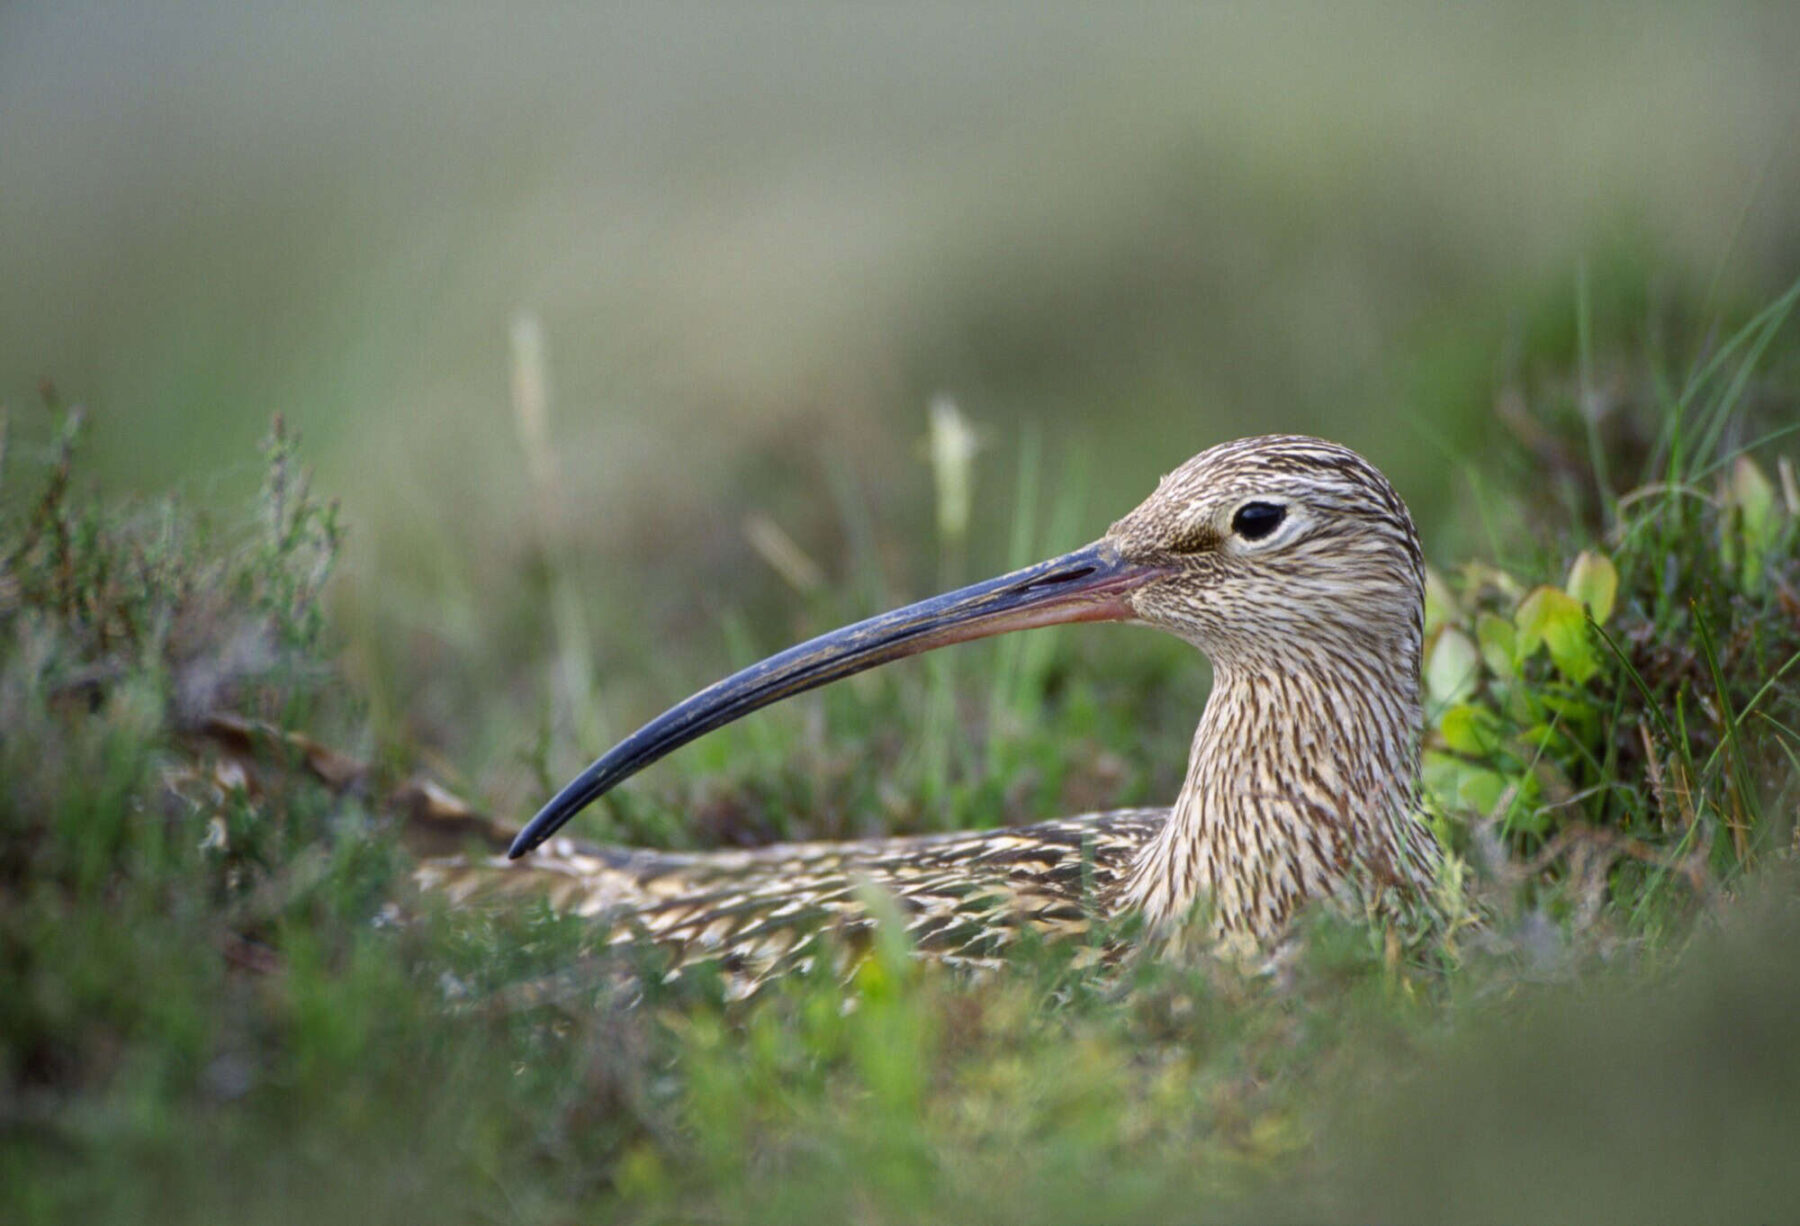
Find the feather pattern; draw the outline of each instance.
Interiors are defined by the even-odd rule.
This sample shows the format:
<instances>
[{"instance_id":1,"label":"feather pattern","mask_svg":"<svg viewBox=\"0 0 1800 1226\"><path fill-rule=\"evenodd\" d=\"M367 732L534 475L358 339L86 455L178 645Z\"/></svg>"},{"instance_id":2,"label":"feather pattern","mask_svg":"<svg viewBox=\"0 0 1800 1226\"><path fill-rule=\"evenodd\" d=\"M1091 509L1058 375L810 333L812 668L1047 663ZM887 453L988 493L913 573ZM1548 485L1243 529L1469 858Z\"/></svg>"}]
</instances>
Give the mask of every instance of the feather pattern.
<instances>
[{"instance_id":1,"label":"feather pattern","mask_svg":"<svg viewBox=\"0 0 1800 1226\"><path fill-rule=\"evenodd\" d=\"M443 857L422 863L417 881L459 902L501 896L544 898L557 911L610 921L614 943L648 939L668 948L676 967L713 959L732 980L734 994L746 994L772 975L808 967L820 954L825 933L836 951L855 952L867 943L883 899L892 901L913 947L925 956L960 965L993 966L1026 931L1047 939L1079 938L1097 918L1118 913L1117 898L1131 861L1168 815L1163 809L1126 809L994 830L850 841L777 844L754 849L684 853L613 847L557 838L529 862L510 862L501 857Z\"/></svg>"}]
</instances>

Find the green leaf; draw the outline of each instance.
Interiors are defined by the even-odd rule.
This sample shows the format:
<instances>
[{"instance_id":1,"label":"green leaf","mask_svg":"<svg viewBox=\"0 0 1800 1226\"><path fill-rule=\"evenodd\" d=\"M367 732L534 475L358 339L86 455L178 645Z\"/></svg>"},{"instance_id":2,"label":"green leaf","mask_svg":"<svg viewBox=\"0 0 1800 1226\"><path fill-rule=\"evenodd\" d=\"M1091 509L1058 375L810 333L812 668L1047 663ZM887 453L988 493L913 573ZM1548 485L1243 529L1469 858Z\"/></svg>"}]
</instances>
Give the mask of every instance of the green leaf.
<instances>
[{"instance_id":1,"label":"green leaf","mask_svg":"<svg viewBox=\"0 0 1800 1226\"><path fill-rule=\"evenodd\" d=\"M1557 716L1560 722L1583 733L1597 730L1597 712L1591 703L1578 696L1551 694L1541 695L1543 707Z\"/></svg>"},{"instance_id":2,"label":"green leaf","mask_svg":"<svg viewBox=\"0 0 1800 1226\"><path fill-rule=\"evenodd\" d=\"M1464 701L1473 694L1479 676L1480 658L1475 645L1462 631L1447 626L1439 633L1430 653L1426 670L1427 693L1432 703L1439 706L1450 706Z\"/></svg>"},{"instance_id":3,"label":"green leaf","mask_svg":"<svg viewBox=\"0 0 1800 1226\"><path fill-rule=\"evenodd\" d=\"M1509 780L1499 772L1473 764L1452 755L1428 751L1422 758L1421 780L1427 793L1441 807L1475 812L1485 815L1492 813L1510 785Z\"/></svg>"},{"instance_id":4,"label":"green leaf","mask_svg":"<svg viewBox=\"0 0 1800 1226\"><path fill-rule=\"evenodd\" d=\"M1777 543L1782 528L1774 485L1748 455L1739 455L1734 462L1726 493L1727 504L1735 513L1734 520L1742 542L1741 580L1745 590L1754 590L1759 587L1769 553Z\"/></svg>"},{"instance_id":5,"label":"green leaf","mask_svg":"<svg viewBox=\"0 0 1800 1226\"><path fill-rule=\"evenodd\" d=\"M1550 603L1556 597L1568 599L1564 594L1546 586L1540 586L1532 591L1516 608L1513 620L1517 634L1517 649L1520 659L1526 659L1535 653L1544 642L1544 624L1551 612Z\"/></svg>"},{"instance_id":6,"label":"green leaf","mask_svg":"<svg viewBox=\"0 0 1800 1226\"><path fill-rule=\"evenodd\" d=\"M1440 722L1440 730L1446 745L1455 752L1474 757L1488 756L1498 748L1501 740L1498 720L1494 713L1480 706L1465 703L1453 707L1445 712Z\"/></svg>"},{"instance_id":7,"label":"green leaf","mask_svg":"<svg viewBox=\"0 0 1800 1226\"><path fill-rule=\"evenodd\" d=\"M1554 752L1561 738L1556 725L1549 723L1538 723L1525 728L1518 733L1519 740L1537 750L1544 752Z\"/></svg>"},{"instance_id":8,"label":"green leaf","mask_svg":"<svg viewBox=\"0 0 1800 1226\"><path fill-rule=\"evenodd\" d=\"M1517 633L1511 622L1494 614L1484 612L1477 618L1476 635L1481 656L1488 669L1498 677L1509 679L1516 676L1519 657Z\"/></svg>"},{"instance_id":9,"label":"green leaf","mask_svg":"<svg viewBox=\"0 0 1800 1226\"><path fill-rule=\"evenodd\" d=\"M1455 596L1435 569L1428 566L1426 572L1425 617L1425 631L1428 636L1441 626L1460 621L1462 615Z\"/></svg>"},{"instance_id":10,"label":"green leaf","mask_svg":"<svg viewBox=\"0 0 1800 1226\"><path fill-rule=\"evenodd\" d=\"M1456 800L1456 791L1466 764L1463 760L1453 755L1427 749L1422 755L1420 775L1420 781L1426 794L1442 804L1453 805Z\"/></svg>"},{"instance_id":11,"label":"green leaf","mask_svg":"<svg viewBox=\"0 0 1800 1226\"><path fill-rule=\"evenodd\" d=\"M1496 771L1473 767L1464 770L1459 782L1456 799L1461 806L1486 815L1493 813L1509 787L1508 780Z\"/></svg>"},{"instance_id":12,"label":"green leaf","mask_svg":"<svg viewBox=\"0 0 1800 1226\"><path fill-rule=\"evenodd\" d=\"M1541 687L1521 684L1507 687L1501 696L1502 702L1500 708L1510 723L1520 726L1526 726L1544 719L1544 709L1540 697Z\"/></svg>"},{"instance_id":13,"label":"green leaf","mask_svg":"<svg viewBox=\"0 0 1800 1226\"><path fill-rule=\"evenodd\" d=\"M1517 600L1522 589L1518 581L1508 573L1480 560L1469 560L1460 569L1460 588L1467 599L1476 599L1485 591L1490 591L1508 599Z\"/></svg>"},{"instance_id":14,"label":"green leaf","mask_svg":"<svg viewBox=\"0 0 1800 1226\"><path fill-rule=\"evenodd\" d=\"M1559 672L1577 684L1583 683L1599 670L1599 661L1590 639L1583 605L1567 593L1548 586L1540 586L1528 595L1515 614L1515 624L1519 637L1519 655L1527 658L1541 644L1548 647L1552 660Z\"/></svg>"},{"instance_id":15,"label":"green leaf","mask_svg":"<svg viewBox=\"0 0 1800 1226\"><path fill-rule=\"evenodd\" d=\"M1605 624L1614 608L1618 584L1617 569L1606 555L1585 549L1576 557L1564 589L1568 595L1587 606L1595 624Z\"/></svg>"}]
</instances>

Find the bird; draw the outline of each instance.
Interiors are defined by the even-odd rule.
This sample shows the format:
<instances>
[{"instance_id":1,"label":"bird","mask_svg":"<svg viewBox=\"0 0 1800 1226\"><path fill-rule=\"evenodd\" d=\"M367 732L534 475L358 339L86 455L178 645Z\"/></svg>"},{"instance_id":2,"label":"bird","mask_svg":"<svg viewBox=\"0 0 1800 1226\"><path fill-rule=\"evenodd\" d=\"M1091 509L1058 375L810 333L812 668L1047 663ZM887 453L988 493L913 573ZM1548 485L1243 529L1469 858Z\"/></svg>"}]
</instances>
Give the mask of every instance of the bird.
<instances>
[{"instance_id":1,"label":"bird","mask_svg":"<svg viewBox=\"0 0 1800 1226\"><path fill-rule=\"evenodd\" d=\"M504 860L440 860L423 866L421 881L463 896L498 885L541 893L557 909L609 922L614 942L649 940L669 952L674 970L709 960L724 970L734 995L748 995L773 977L866 942L878 922L900 923L917 955L952 964L995 967L1025 938L1075 939L1114 923L1166 948L1196 940L1243 955L1277 946L1309 903L1428 909L1442 853L1418 806L1425 570L1420 540L1406 504L1380 470L1348 447L1305 435L1261 435L1212 446L1163 477L1154 492L1088 547L834 630L754 664L682 701L619 743L560 790L514 838ZM697 737L779 700L895 659L978 638L1048 625L1093 620L1146 624L1177 636L1211 659L1214 683L1197 725L1181 789L1170 807L1109 810L999 829L691 852L590 845L557 834L579 811L636 772Z\"/></svg>"}]
</instances>

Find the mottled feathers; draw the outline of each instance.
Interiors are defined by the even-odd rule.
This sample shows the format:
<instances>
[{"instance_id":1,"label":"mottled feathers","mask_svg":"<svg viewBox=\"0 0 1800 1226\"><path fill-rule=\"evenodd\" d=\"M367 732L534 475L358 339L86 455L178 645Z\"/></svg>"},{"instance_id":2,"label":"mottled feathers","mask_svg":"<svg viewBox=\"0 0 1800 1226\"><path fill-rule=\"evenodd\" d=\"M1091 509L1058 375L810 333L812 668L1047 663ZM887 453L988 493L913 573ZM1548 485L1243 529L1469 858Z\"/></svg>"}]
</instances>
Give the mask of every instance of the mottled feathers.
<instances>
[{"instance_id":1,"label":"mottled feathers","mask_svg":"<svg viewBox=\"0 0 1800 1226\"><path fill-rule=\"evenodd\" d=\"M849 841L778 844L756 849L686 853L600 846L559 837L528 861L451 857L428 860L418 870L419 883L459 900L541 896L557 911L611 923L614 944L647 938L666 947L676 967L717 959L736 993L746 993L771 975L809 967L824 951L853 953L865 944L876 916L891 904L912 946L925 956L962 965L994 965L1025 931L1050 940L1086 935L1095 918L1116 913L1118 893L1131 859L1166 818L1167 810L1129 809L987 831Z\"/></svg>"}]
</instances>

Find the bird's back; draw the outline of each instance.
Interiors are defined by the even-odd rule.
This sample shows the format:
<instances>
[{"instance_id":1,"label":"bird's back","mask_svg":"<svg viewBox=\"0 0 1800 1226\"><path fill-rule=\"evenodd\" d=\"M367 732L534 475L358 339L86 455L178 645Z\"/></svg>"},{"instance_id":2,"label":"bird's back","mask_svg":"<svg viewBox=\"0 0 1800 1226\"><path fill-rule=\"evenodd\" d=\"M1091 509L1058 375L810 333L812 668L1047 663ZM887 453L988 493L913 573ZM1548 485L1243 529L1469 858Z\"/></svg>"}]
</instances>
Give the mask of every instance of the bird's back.
<instances>
[{"instance_id":1,"label":"bird's back","mask_svg":"<svg viewBox=\"0 0 1800 1226\"><path fill-rule=\"evenodd\" d=\"M646 939L666 948L676 966L715 960L738 992L747 992L772 975L812 965L826 947L852 953L865 944L880 914L891 906L920 954L954 964L987 965L1028 932L1049 939L1078 938L1111 909L1132 858L1168 818L1165 809L1126 809L982 831L837 842L788 843L741 850L670 852L553 840L528 862L458 856L426 861L419 870L420 883L459 901L475 897L537 895L559 912L602 918L613 925L613 942Z\"/></svg>"}]
</instances>

